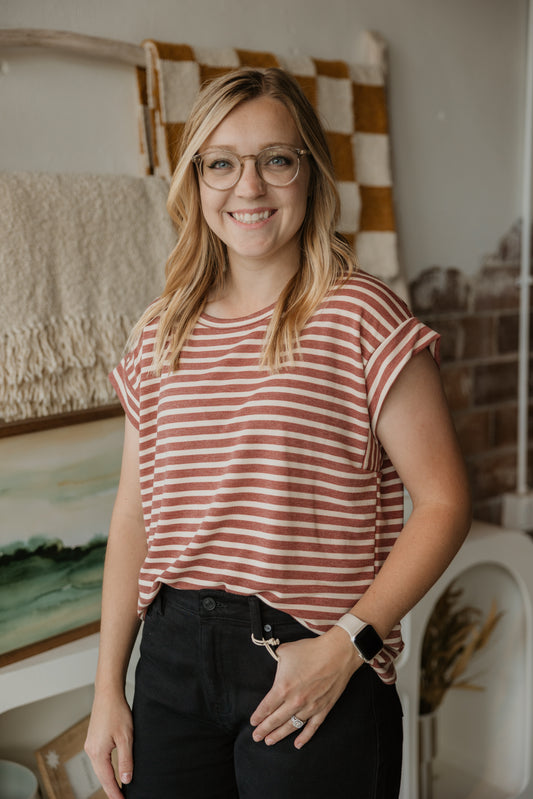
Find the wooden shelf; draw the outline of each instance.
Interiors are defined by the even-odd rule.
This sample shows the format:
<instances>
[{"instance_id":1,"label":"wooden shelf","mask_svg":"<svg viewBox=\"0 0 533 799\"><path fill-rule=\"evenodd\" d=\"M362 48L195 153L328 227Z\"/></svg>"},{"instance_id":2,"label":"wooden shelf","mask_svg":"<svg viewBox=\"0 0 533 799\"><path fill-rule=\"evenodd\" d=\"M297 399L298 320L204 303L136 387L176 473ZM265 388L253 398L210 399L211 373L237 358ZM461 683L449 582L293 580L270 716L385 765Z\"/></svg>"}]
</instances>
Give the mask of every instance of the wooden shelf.
<instances>
[{"instance_id":1,"label":"wooden shelf","mask_svg":"<svg viewBox=\"0 0 533 799\"><path fill-rule=\"evenodd\" d=\"M93 684L97 665L99 634L94 634L14 663L7 665L0 669L0 713L34 702ZM128 682L132 682L135 666L138 659L138 641L133 652L128 673Z\"/></svg>"}]
</instances>

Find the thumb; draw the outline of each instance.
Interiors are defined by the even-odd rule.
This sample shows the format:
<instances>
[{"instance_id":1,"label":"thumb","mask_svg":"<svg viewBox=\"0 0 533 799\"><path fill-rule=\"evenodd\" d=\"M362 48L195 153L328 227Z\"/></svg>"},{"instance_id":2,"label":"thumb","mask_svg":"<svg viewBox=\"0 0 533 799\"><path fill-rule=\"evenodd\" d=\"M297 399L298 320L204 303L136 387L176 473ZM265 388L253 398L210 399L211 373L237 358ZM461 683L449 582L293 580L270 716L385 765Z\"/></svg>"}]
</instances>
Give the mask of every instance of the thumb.
<instances>
[{"instance_id":1,"label":"thumb","mask_svg":"<svg viewBox=\"0 0 533 799\"><path fill-rule=\"evenodd\" d=\"M128 784L131 782L133 774L133 761L131 745L123 743L125 744L119 744L113 754L113 765L118 776L122 784Z\"/></svg>"}]
</instances>

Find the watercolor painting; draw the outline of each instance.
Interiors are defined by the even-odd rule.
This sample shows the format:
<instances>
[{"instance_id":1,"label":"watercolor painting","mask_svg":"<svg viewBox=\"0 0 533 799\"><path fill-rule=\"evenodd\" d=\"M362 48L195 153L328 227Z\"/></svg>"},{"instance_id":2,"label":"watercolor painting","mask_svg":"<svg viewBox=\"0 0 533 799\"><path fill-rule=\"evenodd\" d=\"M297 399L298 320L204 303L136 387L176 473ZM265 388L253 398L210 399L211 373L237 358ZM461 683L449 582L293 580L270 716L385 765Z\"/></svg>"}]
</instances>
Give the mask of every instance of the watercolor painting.
<instances>
[{"instance_id":1,"label":"watercolor painting","mask_svg":"<svg viewBox=\"0 0 533 799\"><path fill-rule=\"evenodd\" d=\"M0 439L0 664L14 653L21 652L24 657L29 646L43 641L42 649L46 648L46 641L98 622L101 608L101 588L107 533L119 477L123 437L123 418L119 417Z\"/></svg>"}]
</instances>

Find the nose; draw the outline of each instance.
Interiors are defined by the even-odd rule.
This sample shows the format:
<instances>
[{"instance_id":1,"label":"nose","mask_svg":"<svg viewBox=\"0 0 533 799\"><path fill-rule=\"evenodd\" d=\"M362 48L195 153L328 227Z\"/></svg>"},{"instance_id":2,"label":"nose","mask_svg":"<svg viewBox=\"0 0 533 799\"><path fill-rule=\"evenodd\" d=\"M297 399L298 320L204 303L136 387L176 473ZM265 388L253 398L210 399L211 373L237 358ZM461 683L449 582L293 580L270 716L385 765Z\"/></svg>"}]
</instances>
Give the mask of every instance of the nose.
<instances>
[{"instance_id":1,"label":"nose","mask_svg":"<svg viewBox=\"0 0 533 799\"><path fill-rule=\"evenodd\" d=\"M254 156L248 156L243 159L244 162L241 176L235 188L238 196L247 197L253 197L262 195L265 191L265 184L258 172Z\"/></svg>"}]
</instances>

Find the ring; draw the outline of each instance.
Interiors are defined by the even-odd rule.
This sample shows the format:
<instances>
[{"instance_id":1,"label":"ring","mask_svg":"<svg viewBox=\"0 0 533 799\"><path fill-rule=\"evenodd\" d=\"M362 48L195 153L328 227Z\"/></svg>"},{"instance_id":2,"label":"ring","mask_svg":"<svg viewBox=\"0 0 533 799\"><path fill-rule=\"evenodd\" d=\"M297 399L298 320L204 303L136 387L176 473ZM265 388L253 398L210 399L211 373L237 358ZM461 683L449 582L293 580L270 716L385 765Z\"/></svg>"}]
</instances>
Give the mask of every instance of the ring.
<instances>
[{"instance_id":1,"label":"ring","mask_svg":"<svg viewBox=\"0 0 533 799\"><path fill-rule=\"evenodd\" d=\"M292 724L296 729L300 729L304 726L306 722L297 717L298 716L293 715L290 720Z\"/></svg>"}]
</instances>

